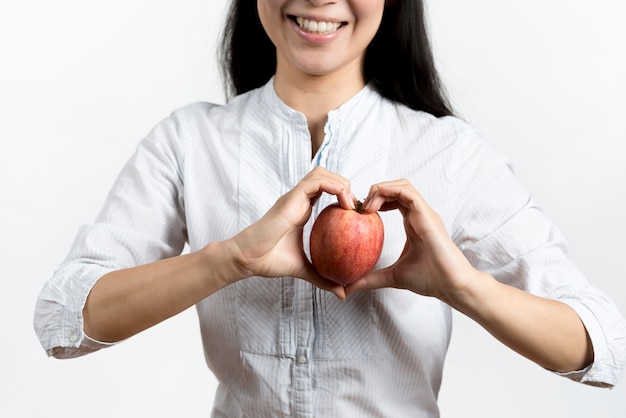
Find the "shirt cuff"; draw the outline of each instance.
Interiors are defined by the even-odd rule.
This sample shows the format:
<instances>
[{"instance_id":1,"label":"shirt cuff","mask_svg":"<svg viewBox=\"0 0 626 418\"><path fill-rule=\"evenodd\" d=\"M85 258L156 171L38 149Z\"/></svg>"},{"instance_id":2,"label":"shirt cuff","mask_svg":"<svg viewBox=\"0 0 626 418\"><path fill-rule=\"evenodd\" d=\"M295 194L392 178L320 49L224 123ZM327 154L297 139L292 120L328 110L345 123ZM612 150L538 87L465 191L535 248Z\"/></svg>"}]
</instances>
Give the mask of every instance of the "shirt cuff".
<instances>
[{"instance_id":1,"label":"shirt cuff","mask_svg":"<svg viewBox=\"0 0 626 418\"><path fill-rule=\"evenodd\" d=\"M560 376L565 377L574 381L588 385L606 388L613 388L619 381L623 367L624 358L622 353L614 351L620 348L615 346L614 342L608 340L606 335L612 335L604 330L601 324L603 323L594 313L594 312L581 301L576 299L560 299L562 302L567 304L577 313L585 327L593 346L594 354L594 359L593 363L581 370L566 372L554 372ZM615 326L624 326L623 322Z\"/></svg>"},{"instance_id":2,"label":"shirt cuff","mask_svg":"<svg viewBox=\"0 0 626 418\"><path fill-rule=\"evenodd\" d=\"M63 294L58 294L57 286L49 286L44 289L38 301L35 318L35 327L45 350L49 356L62 359L78 357L118 343L107 343L96 340L86 335L83 330L84 323L83 310L87 298L96 281L110 270L98 268L83 276L82 280L71 283L70 290Z\"/></svg>"}]
</instances>

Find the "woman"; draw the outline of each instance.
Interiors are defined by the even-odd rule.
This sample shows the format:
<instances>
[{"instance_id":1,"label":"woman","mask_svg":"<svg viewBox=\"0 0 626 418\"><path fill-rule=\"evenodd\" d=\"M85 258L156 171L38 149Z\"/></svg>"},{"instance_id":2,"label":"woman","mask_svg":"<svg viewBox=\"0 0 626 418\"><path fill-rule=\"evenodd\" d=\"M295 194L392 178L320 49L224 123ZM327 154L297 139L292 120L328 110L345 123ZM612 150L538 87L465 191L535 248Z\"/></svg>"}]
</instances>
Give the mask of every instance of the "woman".
<instances>
[{"instance_id":1,"label":"woman","mask_svg":"<svg viewBox=\"0 0 626 418\"><path fill-rule=\"evenodd\" d=\"M247 1L233 1L223 45L225 67L234 97L224 107L200 102L176 111L152 131L123 169L95 223L82 228L67 258L42 291L36 310L35 324L43 345L52 356L72 357L115 344L196 304L207 361L219 381L213 416L438 416L437 398L451 327L451 307L469 316L511 348L548 369L587 384L613 386L624 368L626 325L613 303L600 291L590 286L567 257L564 239L515 180L505 159L494 152L470 126L453 116L440 87L427 40L421 2L372 0L257 0L257 10ZM355 195L364 196L367 211L380 211L385 223L385 243L377 270L345 288L319 276L308 261L308 238L313 218L328 204L337 200L344 208L353 208ZM180 255L186 241L192 251Z\"/></svg>"}]
</instances>

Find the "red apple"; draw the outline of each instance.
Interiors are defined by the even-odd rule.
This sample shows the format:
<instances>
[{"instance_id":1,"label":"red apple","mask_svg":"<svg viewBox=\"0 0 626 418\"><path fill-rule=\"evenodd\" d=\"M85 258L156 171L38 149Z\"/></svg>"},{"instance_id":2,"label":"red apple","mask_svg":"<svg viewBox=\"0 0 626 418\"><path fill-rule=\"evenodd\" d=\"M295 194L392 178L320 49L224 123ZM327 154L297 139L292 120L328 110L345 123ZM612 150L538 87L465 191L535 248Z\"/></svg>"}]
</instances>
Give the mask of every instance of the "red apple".
<instances>
[{"instance_id":1,"label":"red apple","mask_svg":"<svg viewBox=\"0 0 626 418\"><path fill-rule=\"evenodd\" d=\"M378 260L382 250L384 235L384 230L382 220L377 212L367 213L361 211L361 202L357 202L355 210L342 208L338 203L331 204L322 210L314 222L310 237L310 246L311 262L320 275L337 283L345 286L361 278L372 269Z\"/></svg>"}]
</instances>

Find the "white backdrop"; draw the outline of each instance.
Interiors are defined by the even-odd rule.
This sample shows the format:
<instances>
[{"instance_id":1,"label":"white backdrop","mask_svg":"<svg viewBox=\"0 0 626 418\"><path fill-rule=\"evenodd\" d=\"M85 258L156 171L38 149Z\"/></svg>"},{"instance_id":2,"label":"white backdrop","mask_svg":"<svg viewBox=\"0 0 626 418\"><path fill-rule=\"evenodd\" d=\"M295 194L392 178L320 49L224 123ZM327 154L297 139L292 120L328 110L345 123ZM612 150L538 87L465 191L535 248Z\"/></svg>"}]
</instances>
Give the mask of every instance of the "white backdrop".
<instances>
[{"instance_id":1,"label":"white backdrop","mask_svg":"<svg viewBox=\"0 0 626 418\"><path fill-rule=\"evenodd\" d=\"M208 417L216 382L205 366L194 309L190 310L118 346L80 359L62 361L46 358L32 330L33 305L40 288L65 255L79 225L92 221L119 169L149 129L175 108L196 100L223 101L215 57L215 46L224 13L225 0L35 1L5 2L0 11L0 172L1 176L0 213L2 252L0 298L0 417L135 417ZM622 0L529 0L522 3L497 0L430 0L431 29L439 65L460 115L478 127L495 147L510 157L523 184L532 192L569 239L574 259L592 282L612 295L622 312L626 312L626 276L624 272L626 193L626 158L623 153L626 140L626 27L622 23L626 8ZM623 417L626 410L626 380L611 391L579 385L553 375L504 348L478 326L458 314L440 396L442 417Z\"/></svg>"}]
</instances>

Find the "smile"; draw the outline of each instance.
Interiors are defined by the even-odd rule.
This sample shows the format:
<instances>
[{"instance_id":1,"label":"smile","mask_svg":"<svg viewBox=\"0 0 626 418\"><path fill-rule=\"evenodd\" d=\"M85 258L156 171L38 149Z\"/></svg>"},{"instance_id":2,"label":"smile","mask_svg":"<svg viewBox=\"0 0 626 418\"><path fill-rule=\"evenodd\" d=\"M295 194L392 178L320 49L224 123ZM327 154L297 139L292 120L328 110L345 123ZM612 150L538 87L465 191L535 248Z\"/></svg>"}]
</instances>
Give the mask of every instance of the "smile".
<instances>
[{"instance_id":1,"label":"smile","mask_svg":"<svg viewBox=\"0 0 626 418\"><path fill-rule=\"evenodd\" d=\"M297 23L299 27L308 32L319 34L326 34L334 32L338 30L343 24L338 22L315 21L300 17L294 17L295 22Z\"/></svg>"}]
</instances>

